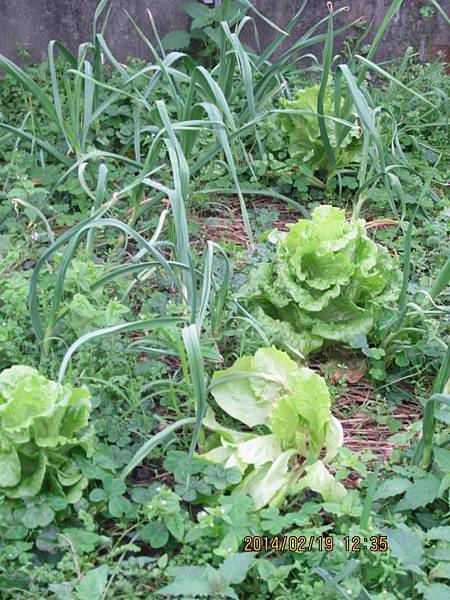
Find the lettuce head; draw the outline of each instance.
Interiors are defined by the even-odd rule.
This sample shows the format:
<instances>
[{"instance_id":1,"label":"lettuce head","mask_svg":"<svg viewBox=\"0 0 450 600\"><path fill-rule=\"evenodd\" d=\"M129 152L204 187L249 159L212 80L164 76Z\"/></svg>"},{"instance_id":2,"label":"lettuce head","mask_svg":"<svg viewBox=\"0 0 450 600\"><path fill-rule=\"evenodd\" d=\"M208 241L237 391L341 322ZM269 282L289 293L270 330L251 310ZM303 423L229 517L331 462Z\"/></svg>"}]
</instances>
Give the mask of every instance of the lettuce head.
<instances>
[{"instance_id":1,"label":"lettuce head","mask_svg":"<svg viewBox=\"0 0 450 600\"><path fill-rule=\"evenodd\" d=\"M346 221L344 210L323 204L313 211L311 220L303 219L290 226L289 233L277 235L277 252L273 262L259 264L239 292L239 296L247 303L268 334L306 355L320 348L326 343L349 343L356 334L368 335L373 326L381 307L397 301L400 287L400 274L397 260L389 254L385 248L371 240L367 234L364 219Z\"/></svg>"},{"instance_id":2,"label":"lettuce head","mask_svg":"<svg viewBox=\"0 0 450 600\"><path fill-rule=\"evenodd\" d=\"M242 480L231 493L251 496L257 509L267 505L279 505L286 497L307 487L321 494L326 501L338 502L346 493L345 489L324 466L333 459L343 442L343 432L339 421L332 416L330 395L325 380L309 368L301 368L285 353L273 347L259 349L254 356L245 356L238 359L231 368L215 373L212 381L211 392L218 406L226 413L247 427L246 432L221 426L211 408L207 411L203 424L211 433L207 440L203 458L222 464L227 468L238 467L243 475ZM248 429L260 426L262 431L257 433Z\"/></svg>"},{"instance_id":3,"label":"lettuce head","mask_svg":"<svg viewBox=\"0 0 450 600\"><path fill-rule=\"evenodd\" d=\"M77 502L88 482L77 465L77 456L91 456L93 452L94 433L88 422L91 406L89 393L86 388L74 388L69 385L59 385L47 379L36 370L27 366L17 365L0 372L0 494L12 499L32 498L42 491L50 490L55 494L63 496L69 502Z\"/></svg>"},{"instance_id":4,"label":"lettuce head","mask_svg":"<svg viewBox=\"0 0 450 600\"><path fill-rule=\"evenodd\" d=\"M276 133L268 137L267 144L269 149L274 152L286 150L291 158L300 163L307 163L313 172L322 171L327 173L333 169L329 163L321 136L317 114L320 85L318 84L297 91L291 100L283 100L281 108L288 111L305 111L303 112L279 112L273 119L272 127ZM355 114L353 126L349 128L342 140L337 140L335 122L330 119L325 119L325 124L329 140L334 152L336 160L335 167L342 168L360 162L362 147L362 129ZM324 98L324 114L329 117L335 117L333 89L330 84L326 90Z\"/></svg>"}]
</instances>

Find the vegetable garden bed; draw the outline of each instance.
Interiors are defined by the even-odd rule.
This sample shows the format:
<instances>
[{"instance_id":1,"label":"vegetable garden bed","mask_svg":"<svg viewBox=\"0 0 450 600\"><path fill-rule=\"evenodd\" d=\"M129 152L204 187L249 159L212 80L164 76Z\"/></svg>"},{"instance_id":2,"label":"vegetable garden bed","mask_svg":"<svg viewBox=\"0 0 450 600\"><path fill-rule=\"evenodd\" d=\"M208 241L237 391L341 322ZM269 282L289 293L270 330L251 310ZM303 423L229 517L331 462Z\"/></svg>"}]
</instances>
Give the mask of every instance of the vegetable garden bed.
<instances>
[{"instance_id":1,"label":"vegetable garden bed","mask_svg":"<svg viewBox=\"0 0 450 600\"><path fill-rule=\"evenodd\" d=\"M99 1L91 39L74 54L56 42L50 42L47 62L22 68L0 55L0 220L0 598L11 599L102 600L171 597L392 600L448 598L450 573L449 301L448 76L444 63L418 64L411 48L399 59L378 65L375 52L403 2L393 0L377 32L363 25L356 39L353 22L337 26L336 17L346 11L329 5L322 22L300 36L292 34L309 4L305 0L284 32L273 22L274 42L257 52L242 41L258 15L249 1L224 1L214 9L196 1L184 4L192 22L191 32L173 32L160 41L151 14L147 33L132 24L148 50L148 61L118 62L105 40L110 2ZM334 39L347 34L342 55L335 56ZM430 8L444 14L438 2L429 0Z\"/></svg>"}]
</instances>

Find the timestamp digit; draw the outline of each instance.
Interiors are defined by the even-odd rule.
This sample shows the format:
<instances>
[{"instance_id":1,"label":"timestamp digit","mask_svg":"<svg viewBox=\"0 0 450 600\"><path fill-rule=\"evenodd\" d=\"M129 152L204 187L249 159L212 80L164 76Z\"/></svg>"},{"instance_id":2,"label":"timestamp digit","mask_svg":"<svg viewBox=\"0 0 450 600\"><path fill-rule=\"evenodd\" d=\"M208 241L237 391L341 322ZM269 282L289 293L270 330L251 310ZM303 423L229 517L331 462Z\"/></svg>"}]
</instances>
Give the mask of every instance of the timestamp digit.
<instances>
[{"instance_id":1,"label":"timestamp digit","mask_svg":"<svg viewBox=\"0 0 450 600\"><path fill-rule=\"evenodd\" d=\"M361 538L358 536L353 536L352 539L352 552L360 552L361 546Z\"/></svg>"},{"instance_id":2,"label":"timestamp digit","mask_svg":"<svg viewBox=\"0 0 450 600\"><path fill-rule=\"evenodd\" d=\"M254 539L250 536L246 536L243 541L244 545L243 552L253 552L252 545L252 539Z\"/></svg>"},{"instance_id":3,"label":"timestamp digit","mask_svg":"<svg viewBox=\"0 0 450 600\"><path fill-rule=\"evenodd\" d=\"M379 543L379 536L372 536L368 539L370 539L370 545L369 549L371 552L375 552L378 551Z\"/></svg>"},{"instance_id":4,"label":"timestamp digit","mask_svg":"<svg viewBox=\"0 0 450 600\"><path fill-rule=\"evenodd\" d=\"M294 552L298 551L297 550L297 538L294 536L290 536L288 539L288 547L289 551Z\"/></svg>"},{"instance_id":5,"label":"timestamp digit","mask_svg":"<svg viewBox=\"0 0 450 600\"><path fill-rule=\"evenodd\" d=\"M378 551L383 552L387 552L388 550L388 541L387 536L379 536L378 547Z\"/></svg>"},{"instance_id":6,"label":"timestamp digit","mask_svg":"<svg viewBox=\"0 0 450 600\"><path fill-rule=\"evenodd\" d=\"M331 536L326 536L324 539L325 551L328 552L332 552L334 549L334 538Z\"/></svg>"},{"instance_id":7,"label":"timestamp digit","mask_svg":"<svg viewBox=\"0 0 450 600\"><path fill-rule=\"evenodd\" d=\"M298 539L297 552L305 552L306 548L307 538L304 536L299 536Z\"/></svg>"}]
</instances>

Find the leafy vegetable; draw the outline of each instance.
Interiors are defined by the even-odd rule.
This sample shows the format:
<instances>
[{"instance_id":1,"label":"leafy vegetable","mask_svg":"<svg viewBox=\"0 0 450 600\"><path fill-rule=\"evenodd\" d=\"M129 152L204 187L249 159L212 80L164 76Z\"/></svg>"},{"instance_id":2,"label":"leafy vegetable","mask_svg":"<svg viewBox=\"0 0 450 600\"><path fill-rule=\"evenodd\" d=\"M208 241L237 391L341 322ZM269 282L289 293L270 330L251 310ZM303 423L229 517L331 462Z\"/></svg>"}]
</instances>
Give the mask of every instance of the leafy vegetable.
<instances>
[{"instance_id":1,"label":"leafy vegetable","mask_svg":"<svg viewBox=\"0 0 450 600\"><path fill-rule=\"evenodd\" d=\"M290 227L288 234L277 234L277 255L272 263L261 263L238 293L256 310L256 316L269 334L298 350L305 355L320 348L325 341L349 343L355 336L369 333L377 316L380 307L396 300L398 296L400 275L397 262L383 247L373 242L368 236L362 219L346 222L344 210L327 205L316 207L310 220L302 219Z\"/></svg>"},{"instance_id":2,"label":"leafy vegetable","mask_svg":"<svg viewBox=\"0 0 450 600\"><path fill-rule=\"evenodd\" d=\"M296 91L293 101L283 100L282 109L287 112L278 113L274 118L274 133L268 136L267 145L272 152L277 152L287 150L291 158L295 159L301 164L306 163L313 172L322 171L329 172L334 168L328 161L319 127L318 110L318 102L320 85L319 84ZM336 158L336 167L344 167L360 161L362 145L362 130L357 119L339 144L336 130L340 125L328 118L325 122L327 133ZM324 99L324 115L330 117L336 117L332 88L328 85ZM304 111L305 114L293 112L287 111Z\"/></svg>"},{"instance_id":3,"label":"leafy vegetable","mask_svg":"<svg viewBox=\"0 0 450 600\"><path fill-rule=\"evenodd\" d=\"M222 495L216 507L204 506L204 510L200 511L197 516L198 523L191 528L186 534L184 543L198 542L202 539L210 544L212 540L220 541L214 545L213 554L226 558L241 549L243 539L249 535L255 535L258 531L258 514L255 510L255 505L253 499L247 496L233 495Z\"/></svg>"},{"instance_id":4,"label":"leafy vegetable","mask_svg":"<svg viewBox=\"0 0 450 600\"><path fill-rule=\"evenodd\" d=\"M77 456L92 456L94 438L93 429L87 425L91 406L89 394L86 388L73 388L69 385L59 386L54 382L47 379L36 370L27 366L17 365L0 372L0 493L9 498L32 498L45 488L57 495L64 496L67 502L74 503L78 501L87 482L77 464Z\"/></svg>"},{"instance_id":5,"label":"leafy vegetable","mask_svg":"<svg viewBox=\"0 0 450 600\"><path fill-rule=\"evenodd\" d=\"M325 500L337 502L346 494L345 489L326 469L325 464L333 459L343 442L342 426L330 413L331 400L325 381L311 369L299 367L286 353L272 347L258 350L254 356L245 356L238 359L230 369L216 373L213 378L212 393L217 403L226 413L249 427L262 425L268 428L269 433L260 435L250 432L246 433L223 427L218 423L212 410L207 411L203 426L216 433L207 440L208 450L203 457L222 464L227 468L238 466L244 478L233 490L233 494L252 496L257 509L269 504L279 506L288 494L294 494L307 487L321 494ZM324 449L324 458L318 459Z\"/></svg>"},{"instance_id":6,"label":"leafy vegetable","mask_svg":"<svg viewBox=\"0 0 450 600\"><path fill-rule=\"evenodd\" d=\"M197 597L214 597L239 598L231 586L242 583L247 575L253 555L248 553L234 553L227 557L217 570L210 565L202 566L193 566L175 567L174 572L175 578L173 582L157 591L158 595L170 596Z\"/></svg>"},{"instance_id":7,"label":"leafy vegetable","mask_svg":"<svg viewBox=\"0 0 450 600\"><path fill-rule=\"evenodd\" d=\"M144 513L149 523L143 527L140 533L140 538L149 543L155 548L160 548L166 545L170 534L179 541L183 540L185 529L180 502L181 498L166 486L162 486L161 488L157 488L157 494L153 497L149 503L144 506Z\"/></svg>"}]
</instances>

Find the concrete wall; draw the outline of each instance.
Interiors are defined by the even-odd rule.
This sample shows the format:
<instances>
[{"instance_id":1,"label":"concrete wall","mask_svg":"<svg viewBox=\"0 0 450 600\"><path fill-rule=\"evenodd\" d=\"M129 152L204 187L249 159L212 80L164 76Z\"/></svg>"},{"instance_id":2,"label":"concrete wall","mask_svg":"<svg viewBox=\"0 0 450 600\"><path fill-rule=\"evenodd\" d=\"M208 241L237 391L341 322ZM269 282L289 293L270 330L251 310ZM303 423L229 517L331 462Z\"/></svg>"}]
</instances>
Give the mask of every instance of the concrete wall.
<instances>
[{"instance_id":1,"label":"concrete wall","mask_svg":"<svg viewBox=\"0 0 450 600\"><path fill-rule=\"evenodd\" d=\"M33 58L39 60L45 58L48 40L57 39L74 49L82 42L91 39L92 19L98 0L0 0L0 52L13 60L18 60L18 46L24 46L30 51ZM181 9L184 0L114 0L106 38L118 58L124 59L131 54L144 58L149 57L149 52L134 30L123 10L125 8L148 33L152 30L145 10L151 10L161 35L173 29L188 28L189 18ZM429 5L426 0L404 0L402 7L396 16L381 45L378 58L382 60L401 55L408 45L412 45L418 49L423 60L427 59L431 45L446 46L450 44L448 27L443 18L437 14L430 23L420 15L420 7ZM362 16L376 30L392 0L335 0L335 8L348 5L350 10L338 19L338 25ZM258 9L281 27L286 26L304 0L253 0ZM316 22L327 15L326 0L310 0L298 29L298 33L304 32ZM273 36L273 31L265 23L259 23L262 46L266 45ZM450 0L440 0L442 7L450 14ZM249 29L245 35L249 40L251 36Z\"/></svg>"}]
</instances>

